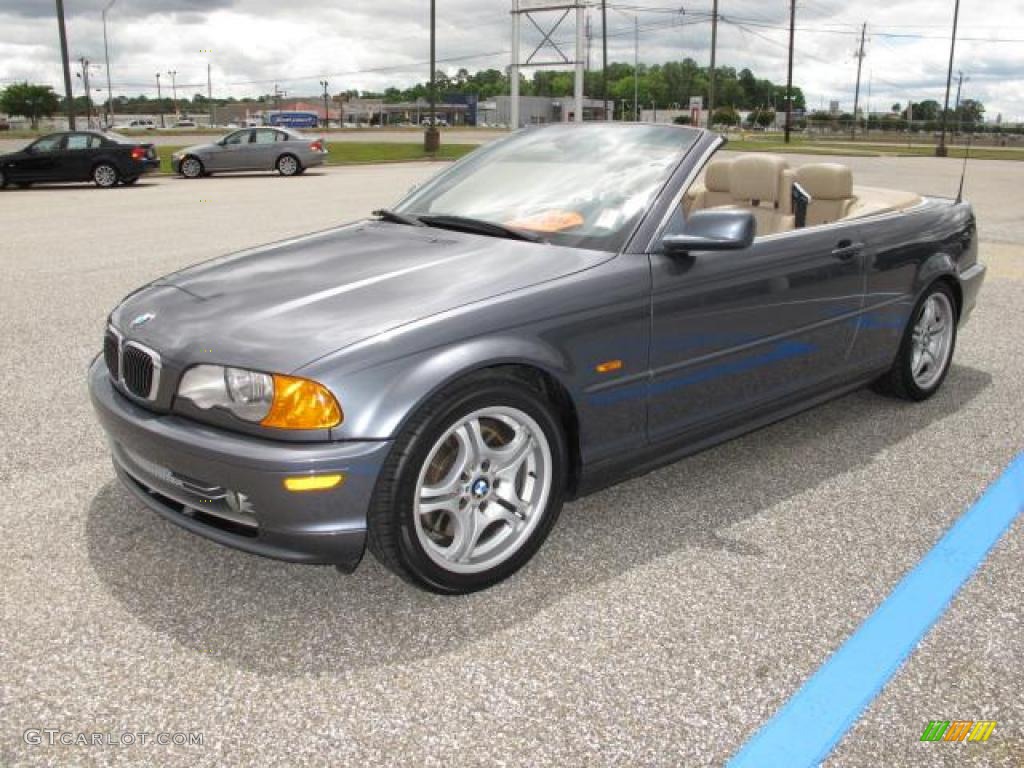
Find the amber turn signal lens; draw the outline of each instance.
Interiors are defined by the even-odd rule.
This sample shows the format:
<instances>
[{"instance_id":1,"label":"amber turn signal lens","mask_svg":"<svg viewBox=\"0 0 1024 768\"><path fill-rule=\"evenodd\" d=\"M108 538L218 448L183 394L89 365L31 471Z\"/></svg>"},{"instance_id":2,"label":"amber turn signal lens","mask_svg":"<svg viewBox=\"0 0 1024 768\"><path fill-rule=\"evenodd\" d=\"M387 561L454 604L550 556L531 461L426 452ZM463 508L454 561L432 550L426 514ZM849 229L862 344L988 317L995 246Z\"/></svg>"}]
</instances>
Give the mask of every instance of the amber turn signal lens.
<instances>
[{"instance_id":1,"label":"amber turn signal lens","mask_svg":"<svg viewBox=\"0 0 1024 768\"><path fill-rule=\"evenodd\" d=\"M322 490L327 490L343 484L344 480L344 474L338 474L318 475L300 476L288 477L284 479L284 485L287 490L294 492L300 492Z\"/></svg>"},{"instance_id":2,"label":"amber turn signal lens","mask_svg":"<svg viewBox=\"0 0 1024 768\"><path fill-rule=\"evenodd\" d=\"M273 401L269 413L261 422L261 426L284 429L325 429L337 426L343 419L342 411L336 399L325 387L313 381L295 377L273 374L274 386Z\"/></svg>"}]
</instances>

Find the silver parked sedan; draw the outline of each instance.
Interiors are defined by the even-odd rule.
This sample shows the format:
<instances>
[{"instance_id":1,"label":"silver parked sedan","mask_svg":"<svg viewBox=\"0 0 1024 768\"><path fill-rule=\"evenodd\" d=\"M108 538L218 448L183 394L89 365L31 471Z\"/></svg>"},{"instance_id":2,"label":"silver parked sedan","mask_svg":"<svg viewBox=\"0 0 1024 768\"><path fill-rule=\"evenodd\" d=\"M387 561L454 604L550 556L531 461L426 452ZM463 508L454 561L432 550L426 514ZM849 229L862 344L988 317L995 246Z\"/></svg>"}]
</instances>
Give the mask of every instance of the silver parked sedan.
<instances>
[{"instance_id":1,"label":"silver parked sedan","mask_svg":"<svg viewBox=\"0 0 1024 768\"><path fill-rule=\"evenodd\" d=\"M303 173L307 168L323 164L327 149L322 138L310 138L290 129L275 127L257 127L233 131L214 143L193 146L182 149L172 155L173 171L189 179L221 172L275 170L283 176L293 176Z\"/></svg>"}]
</instances>

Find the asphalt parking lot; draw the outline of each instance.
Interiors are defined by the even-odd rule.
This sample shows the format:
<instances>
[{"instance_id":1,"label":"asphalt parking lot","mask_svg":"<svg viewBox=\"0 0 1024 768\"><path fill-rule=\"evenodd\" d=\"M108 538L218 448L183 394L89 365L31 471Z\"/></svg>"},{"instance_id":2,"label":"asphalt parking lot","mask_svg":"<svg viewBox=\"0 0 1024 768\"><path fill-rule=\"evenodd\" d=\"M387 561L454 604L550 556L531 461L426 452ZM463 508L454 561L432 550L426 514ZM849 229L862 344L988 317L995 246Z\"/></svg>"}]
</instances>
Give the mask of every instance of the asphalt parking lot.
<instances>
[{"instance_id":1,"label":"asphalt parking lot","mask_svg":"<svg viewBox=\"0 0 1024 768\"><path fill-rule=\"evenodd\" d=\"M438 169L437 163L329 168L291 179L253 175L187 181L159 176L107 192L79 185L0 192L0 321L5 332L0 369L0 536L0 765L100 765L707 766L724 764L871 612L1024 447L1024 227L1018 209L1021 165L990 160L969 165L967 194L976 204L989 274L976 313L960 336L953 369L940 395L916 406L862 391L568 506L540 555L516 577L490 591L455 600L414 591L368 557L355 574L273 562L221 548L160 520L119 488L85 391L85 367L99 349L105 314L126 292L167 271L235 249L331 226L388 204ZM1024 521L1017 521L909 659L827 758L828 766L1024 766ZM922 158L850 158L857 182L953 196L961 163ZM114 733L202 732L203 745L70 746L26 743L27 729ZM932 719L997 720L986 743L921 743L923 727Z\"/></svg>"}]
</instances>

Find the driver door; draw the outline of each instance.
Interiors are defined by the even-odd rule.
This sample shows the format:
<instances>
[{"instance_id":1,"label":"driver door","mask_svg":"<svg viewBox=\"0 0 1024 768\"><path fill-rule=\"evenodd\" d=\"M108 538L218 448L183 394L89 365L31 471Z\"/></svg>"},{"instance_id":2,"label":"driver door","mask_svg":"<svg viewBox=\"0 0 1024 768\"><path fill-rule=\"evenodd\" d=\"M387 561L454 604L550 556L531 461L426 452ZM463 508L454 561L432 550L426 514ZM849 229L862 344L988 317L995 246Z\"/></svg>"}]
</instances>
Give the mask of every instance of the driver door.
<instances>
[{"instance_id":1,"label":"driver door","mask_svg":"<svg viewBox=\"0 0 1024 768\"><path fill-rule=\"evenodd\" d=\"M228 135L209 156L209 160L206 164L209 171L237 170L246 167L244 163L244 151L248 148L252 131L247 129L243 129Z\"/></svg>"},{"instance_id":2,"label":"driver door","mask_svg":"<svg viewBox=\"0 0 1024 768\"><path fill-rule=\"evenodd\" d=\"M59 176L61 149L64 137L61 133L41 138L26 148L23 155L9 166L9 177L11 181L20 182L44 182L57 180Z\"/></svg>"},{"instance_id":3,"label":"driver door","mask_svg":"<svg viewBox=\"0 0 1024 768\"><path fill-rule=\"evenodd\" d=\"M848 357L864 295L864 256L857 224L838 223L757 237L748 249L668 255L655 246L649 255L653 285L652 312L651 380L648 403L649 440L653 443L686 434L696 439L728 428L727 421L750 419L756 412L781 407L785 400L839 378L849 367ZM678 232L686 223L680 210L671 219L661 236Z\"/></svg>"}]
</instances>

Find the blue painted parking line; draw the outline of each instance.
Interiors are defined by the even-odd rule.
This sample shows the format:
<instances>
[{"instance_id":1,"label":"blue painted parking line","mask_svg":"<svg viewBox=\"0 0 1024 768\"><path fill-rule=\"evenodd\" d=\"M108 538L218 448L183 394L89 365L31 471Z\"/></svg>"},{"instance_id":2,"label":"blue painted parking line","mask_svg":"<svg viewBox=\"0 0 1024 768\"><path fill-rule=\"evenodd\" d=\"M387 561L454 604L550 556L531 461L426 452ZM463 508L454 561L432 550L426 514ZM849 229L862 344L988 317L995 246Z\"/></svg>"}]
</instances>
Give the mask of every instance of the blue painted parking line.
<instances>
[{"instance_id":1,"label":"blue painted parking line","mask_svg":"<svg viewBox=\"0 0 1024 768\"><path fill-rule=\"evenodd\" d=\"M728 764L729 768L801 768L819 765L888 682L921 639L946 610L951 601L1024 508L1024 456L1022 452L974 505L968 509L846 642L809 678L785 705L744 745Z\"/></svg>"}]
</instances>

